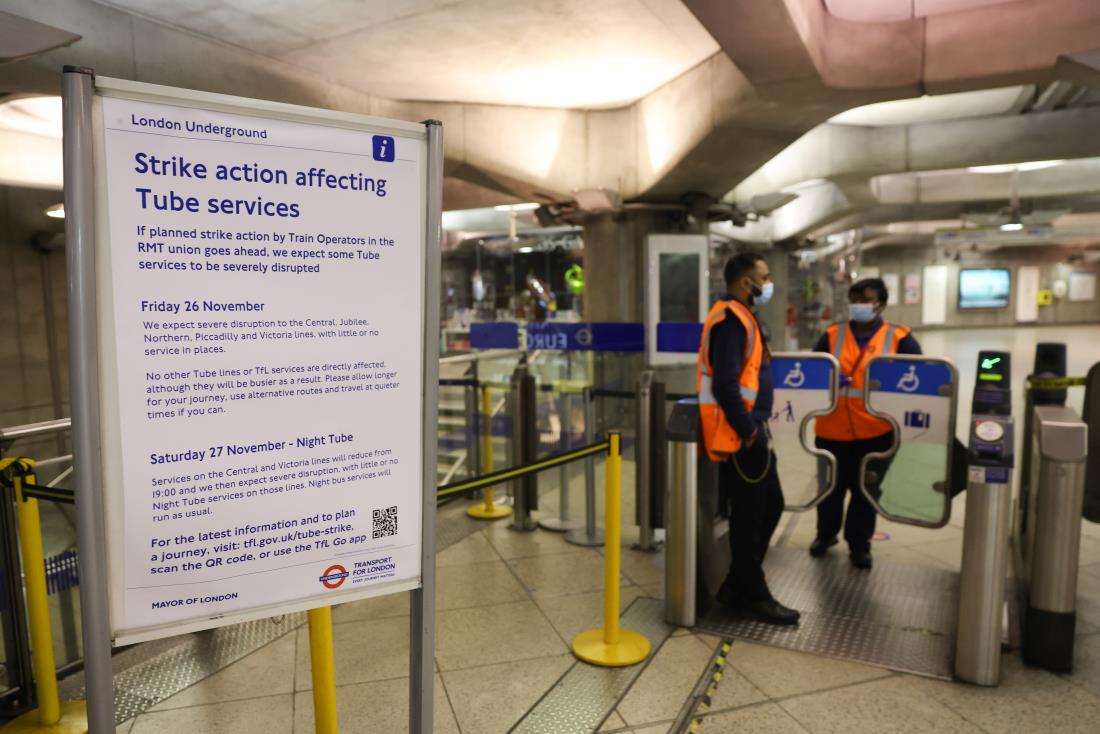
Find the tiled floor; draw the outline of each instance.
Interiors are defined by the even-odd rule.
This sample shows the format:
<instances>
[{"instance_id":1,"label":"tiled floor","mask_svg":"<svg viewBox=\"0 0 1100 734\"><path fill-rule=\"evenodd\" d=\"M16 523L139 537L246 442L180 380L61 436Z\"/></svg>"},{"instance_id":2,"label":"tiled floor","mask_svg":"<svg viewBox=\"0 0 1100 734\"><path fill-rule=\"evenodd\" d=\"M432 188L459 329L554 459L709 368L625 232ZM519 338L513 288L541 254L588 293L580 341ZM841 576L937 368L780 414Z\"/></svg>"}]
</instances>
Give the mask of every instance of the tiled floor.
<instances>
[{"instance_id":1,"label":"tiled floor","mask_svg":"<svg viewBox=\"0 0 1100 734\"><path fill-rule=\"evenodd\" d=\"M1100 712L1100 527L1085 525L1080 581L1081 622L1075 674L1062 677L1022 666L1016 654L1005 654L1002 685L994 690L922 679L860 664L735 641L715 696L700 720L702 732L857 733L865 732L1096 732ZM598 625L601 612L602 553L597 549L579 548L546 531L518 535L498 522L440 553L435 731L494 734L507 732L574 663L567 644L581 630ZM118 729L133 734L173 734L185 732L304 733L313 731L307 633L301 628L172 697ZM342 733L405 731L407 708L408 603L405 595L355 603L334 610L339 712ZM659 650L601 727L601 732L666 733L711 660L719 639L679 629ZM955 524L936 532L882 523L874 554L896 561L952 569L958 567L962 530ZM623 561L622 604L661 593L663 555L630 550L628 537ZM786 544L806 548L813 536L813 516L787 516Z\"/></svg>"}]
</instances>

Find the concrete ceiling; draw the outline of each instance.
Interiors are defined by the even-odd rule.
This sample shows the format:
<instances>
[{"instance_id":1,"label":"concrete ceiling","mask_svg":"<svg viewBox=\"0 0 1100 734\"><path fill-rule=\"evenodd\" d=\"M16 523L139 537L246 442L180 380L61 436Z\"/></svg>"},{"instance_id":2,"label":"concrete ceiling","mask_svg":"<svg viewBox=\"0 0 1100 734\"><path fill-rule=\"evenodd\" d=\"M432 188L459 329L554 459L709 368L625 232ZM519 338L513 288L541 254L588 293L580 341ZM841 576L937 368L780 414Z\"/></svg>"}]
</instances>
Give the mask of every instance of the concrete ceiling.
<instances>
[{"instance_id":1,"label":"concrete ceiling","mask_svg":"<svg viewBox=\"0 0 1100 734\"><path fill-rule=\"evenodd\" d=\"M719 46L679 0L412 0L388 2L353 0L163 0L103 0L106 4L310 70L354 89L386 98L566 108L606 108L630 104L715 54Z\"/></svg>"}]
</instances>

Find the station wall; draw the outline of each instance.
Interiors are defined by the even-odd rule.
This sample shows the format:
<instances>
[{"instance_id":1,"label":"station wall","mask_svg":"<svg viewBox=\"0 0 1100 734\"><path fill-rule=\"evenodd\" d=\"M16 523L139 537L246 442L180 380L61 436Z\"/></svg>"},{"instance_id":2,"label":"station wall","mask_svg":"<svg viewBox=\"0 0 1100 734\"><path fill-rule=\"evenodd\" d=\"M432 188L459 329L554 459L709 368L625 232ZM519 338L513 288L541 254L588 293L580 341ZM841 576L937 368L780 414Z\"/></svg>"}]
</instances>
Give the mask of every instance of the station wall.
<instances>
[{"instance_id":1,"label":"station wall","mask_svg":"<svg viewBox=\"0 0 1100 734\"><path fill-rule=\"evenodd\" d=\"M943 265L948 266L946 321L943 325L923 326L921 304L906 305L898 293L899 304L887 307L885 318L917 328L1015 327L1018 269L1023 266L1038 266L1040 270L1039 289L1050 289L1056 280L1068 280L1071 272L1095 273L1100 281L1100 262L1083 262L1080 248L1047 245L1039 247L1012 247L986 253L970 252L946 253L941 248L928 246L885 246L862 254L862 268L877 267L880 274L898 274L903 289L905 275L912 273L923 274L924 266ZM1008 268L1011 274L1011 289L1008 307L996 309L959 309L958 304L959 270L965 268ZM1067 298L1055 299L1052 305L1038 307L1038 325L1100 323L1100 301L1072 302Z\"/></svg>"}]
</instances>

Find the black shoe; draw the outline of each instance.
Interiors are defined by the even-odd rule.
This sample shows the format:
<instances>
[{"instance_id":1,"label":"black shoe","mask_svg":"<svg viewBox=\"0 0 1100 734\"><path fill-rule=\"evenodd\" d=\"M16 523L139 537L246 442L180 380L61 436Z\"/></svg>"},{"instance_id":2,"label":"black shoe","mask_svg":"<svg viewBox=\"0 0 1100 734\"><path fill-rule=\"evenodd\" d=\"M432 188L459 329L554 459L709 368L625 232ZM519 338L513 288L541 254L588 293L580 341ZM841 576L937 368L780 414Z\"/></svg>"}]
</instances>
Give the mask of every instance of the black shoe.
<instances>
[{"instance_id":1,"label":"black shoe","mask_svg":"<svg viewBox=\"0 0 1100 734\"><path fill-rule=\"evenodd\" d=\"M764 623L779 625L794 625L799 623L800 613L781 604L773 599L760 600L743 602L739 609L743 615Z\"/></svg>"},{"instance_id":2,"label":"black shoe","mask_svg":"<svg viewBox=\"0 0 1100 734\"><path fill-rule=\"evenodd\" d=\"M826 554L829 548L837 544L838 540L835 536L826 539L819 536L814 540L809 549L810 555L816 558L821 558Z\"/></svg>"},{"instance_id":3,"label":"black shoe","mask_svg":"<svg viewBox=\"0 0 1100 734\"><path fill-rule=\"evenodd\" d=\"M850 560L853 567L860 569L871 570L873 563L870 551L852 551L850 554Z\"/></svg>"}]
</instances>

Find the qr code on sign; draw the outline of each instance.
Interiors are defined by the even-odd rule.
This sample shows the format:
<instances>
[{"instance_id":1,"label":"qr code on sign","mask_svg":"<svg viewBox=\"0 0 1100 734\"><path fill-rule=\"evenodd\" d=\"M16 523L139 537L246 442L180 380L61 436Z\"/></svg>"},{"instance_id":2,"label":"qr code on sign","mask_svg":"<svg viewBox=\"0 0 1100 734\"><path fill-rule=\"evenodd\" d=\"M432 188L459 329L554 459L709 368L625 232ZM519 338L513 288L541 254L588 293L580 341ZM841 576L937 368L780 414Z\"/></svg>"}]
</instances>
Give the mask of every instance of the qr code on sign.
<instances>
[{"instance_id":1,"label":"qr code on sign","mask_svg":"<svg viewBox=\"0 0 1100 734\"><path fill-rule=\"evenodd\" d=\"M372 539L377 539L396 535L398 531L398 510L397 506L392 506L387 508L373 510L373 526Z\"/></svg>"}]
</instances>

